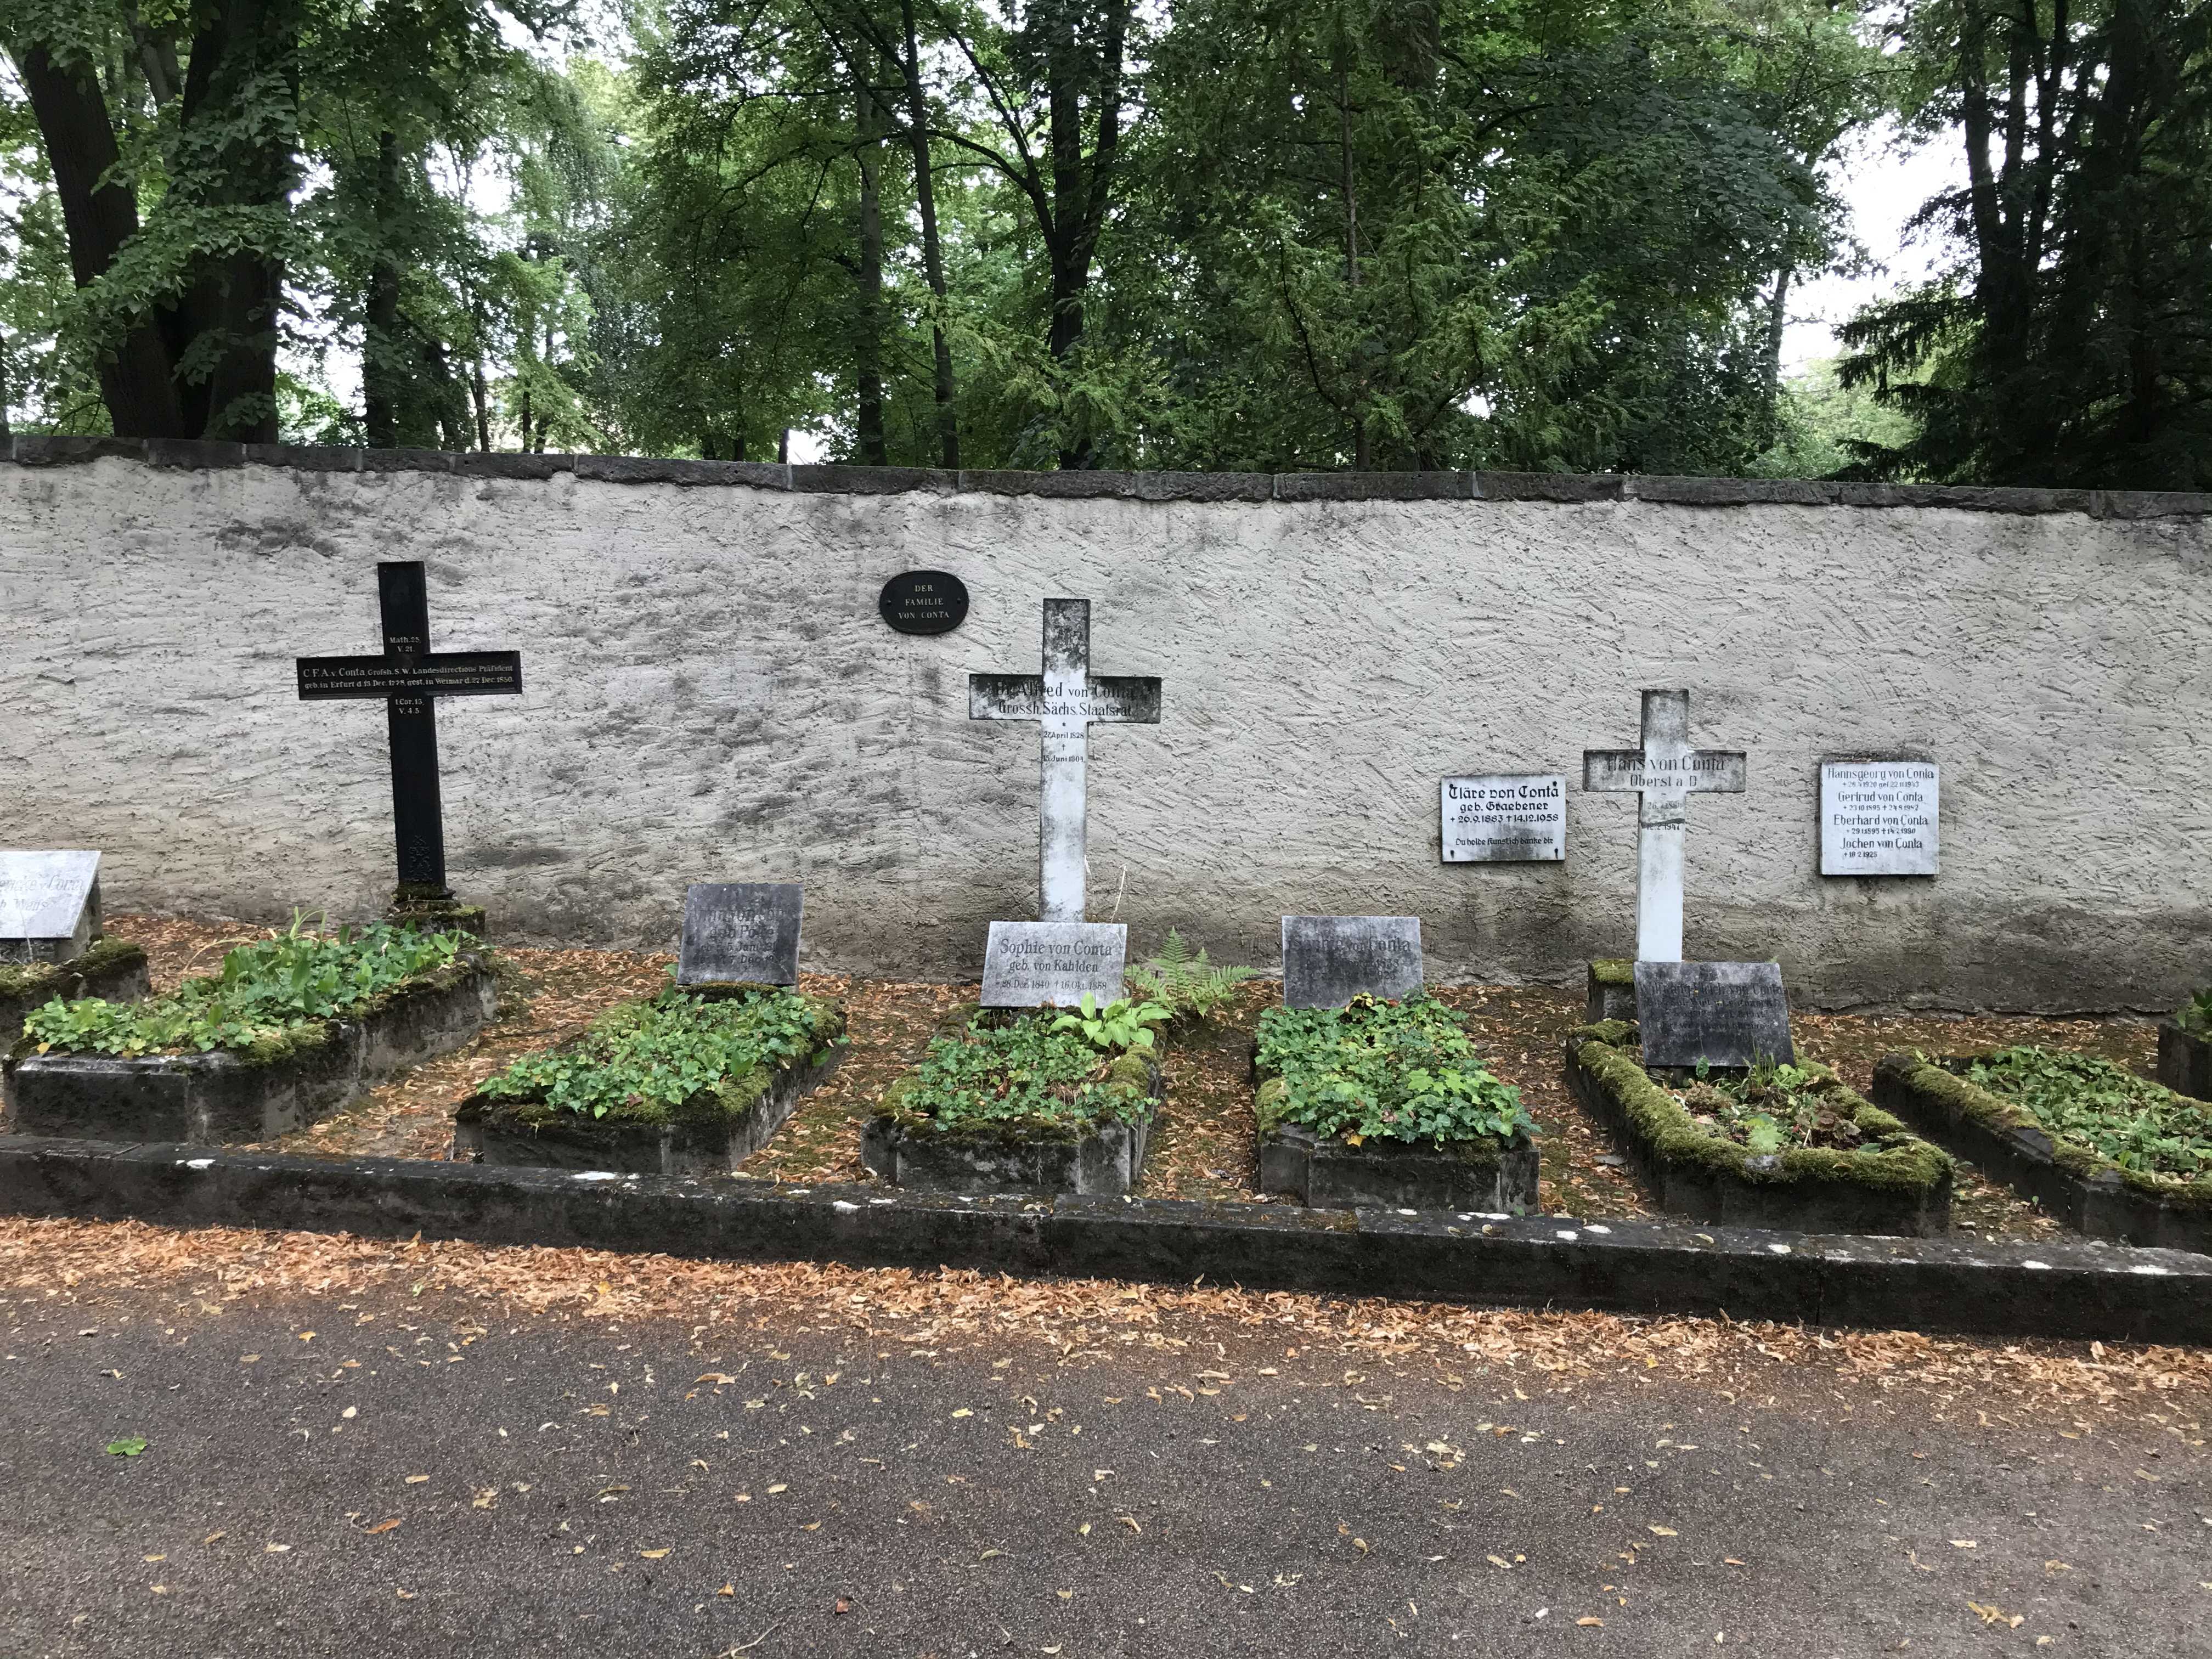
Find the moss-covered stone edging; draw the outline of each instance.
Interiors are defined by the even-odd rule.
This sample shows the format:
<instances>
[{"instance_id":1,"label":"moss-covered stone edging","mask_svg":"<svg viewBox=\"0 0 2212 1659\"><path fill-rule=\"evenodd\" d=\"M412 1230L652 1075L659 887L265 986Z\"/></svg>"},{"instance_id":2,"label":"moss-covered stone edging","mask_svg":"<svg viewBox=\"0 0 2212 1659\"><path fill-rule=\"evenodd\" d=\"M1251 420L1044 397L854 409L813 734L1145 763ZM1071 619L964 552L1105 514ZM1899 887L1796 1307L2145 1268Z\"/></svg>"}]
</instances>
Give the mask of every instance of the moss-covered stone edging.
<instances>
[{"instance_id":1,"label":"moss-covered stone edging","mask_svg":"<svg viewBox=\"0 0 2212 1659\"><path fill-rule=\"evenodd\" d=\"M1591 1025L1609 1022L1632 1022L1636 1018L1636 999L1633 961L1629 959L1596 959L1588 963L1586 996L1586 1022Z\"/></svg>"},{"instance_id":2,"label":"moss-covered stone edging","mask_svg":"<svg viewBox=\"0 0 2212 1659\"><path fill-rule=\"evenodd\" d=\"M1911 1054L1892 1053L1877 1062L1872 1085L1875 1100L1979 1168L2034 1199L2051 1216L2086 1236L2212 1254L2212 1182L2122 1169L2088 1149L2048 1135L2026 1109L1957 1074L1980 1055L1929 1060Z\"/></svg>"},{"instance_id":3,"label":"moss-covered stone edging","mask_svg":"<svg viewBox=\"0 0 2212 1659\"><path fill-rule=\"evenodd\" d=\"M469 478L544 481L563 476L614 483L747 488L800 493L971 493L1059 498L1110 498L1143 501L1319 502L1358 501L1549 501L1567 504L1629 501L1721 507L1763 505L1941 509L2021 514L2069 513L2118 520L2212 516L2212 493L1846 483L1816 480L1440 471L1416 472L1229 472L963 470L698 460L647 457L365 448L84 435L0 437L0 459L28 467L80 465L111 458L185 470L223 470L251 465L336 473L427 472Z\"/></svg>"},{"instance_id":4,"label":"moss-covered stone edging","mask_svg":"<svg viewBox=\"0 0 2212 1659\"><path fill-rule=\"evenodd\" d=\"M57 997L68 1000L94 997L118 1002L138 1001L150 994L149 962L143 947L122 939L105 938L94 941L83 954L66 963L0 966L0 1048L9 1047L22 1035L23 1021L35 1010Z\"/></svg>"},{"instance_id":5,"label":"moss-covered stone edging","mask_svg":"<svg viewBox=\"0 0 2212 1659\"><path fill-rule=\"evenodd\" d=\"M662 1122L544 1111L540 1099L473 1095L454 1114L456 1156L494 1165L695 1176L727 1174L773 1137L804 1097L828 1077L849 1053L843 1008L835 1005L835 1016L811 1051L776 1067L758 1066L696 1093Z\"/></svg>"},{"instance_id":6,"label":"moss-covered stone edging","mask_svg":"<svg viewBox=\"0 0 2212 1659\"><path fill-rule=\"evenodd\" d=\"M128 1142L161 1138L229 1144L273 1139L336 1111L386 1077L467 1042L494 1013L497 994L487 957L469 952L436 970L398 986L345 1018L320 1022L256 1049L133 1057L58 1052L40 1054L27 1039L18 1042L5 1067L5 1093L14 1128L24 1133L76 1135Z\"/></svg>"},{"instance_id":7,"label":"moss-covered stone edging","mask_svg":"<svg viewBox=\"0 0 2212 1659\"><path fill-rule=\"evenodd\" d=\"M921 1085L919 1068L906 1073L888 1089L862 1131L860 1162L887 1182L915 1190L970 1195L1014 1193L1121 1195L1129 1192L1139 1176L1164 1087L1157 1053L1132 1048L1116 1055L1109 1070L1108 1086L1148 1103L1140 1116L1132 1121L1099 1123L1088 1129L1024 1121L941 1126L913 1102ZM978 1010L968 1004L939 1021L938 1035L962 1030Z\"/></svg>"},{"instance_id":8,"label":"moss-covered stone edging","mask_svg":"<svg viewBox=\"0 0 2212 1659\"><path fill-rule=\"evenodd\" d=\"M1253 1078L1257 1085L1258 1190L1323 1208L1462 1208L1488 1212L1527 1213L1539 1208L1539 1156L1533 1139L1523 1132L1509 1141L1480 1138L1438 1145L1370 1139L1355 1147L1337 1134L1324 1140L1306 1126L1274 1121L1270 1102L1287 1088L1279 1073L1259 1065L1257 1042L1253 1046Z\"/></svg>"},{"instance_id":9,"label":"moss-covered stone edging","mask_svg":"<svg viewBox=\"0 0 2212 1659\"><path fill-rule=\"evenodd\" d=\"M2212 1037L2192 1031L2170 1018L2159 1025L2156 1079L2163 1086L2187 1098L2212 1103Z\"/></svg>"},{"instance_id":10,"label":"moss-covered stone edging","mask_svg":"<svg viewBox=\"0 0 2212 1659\"><path fill-rule=\"evenodd\" d=\"M2212 1257L2089 1241L2008 1242L1832 1236L1629 1220L1486 1217L1466 1212L1343 1211L1079 1195L969 1197L836 1186L794 1187L743 1177L693 1178L511 1168L411 1159L336 1159L173 1145L135 1146L0 1134L0 1212L197 1225L262 1227L647 1252L708 1260L796 1261L1188 1284L1201 1274L1211 1284L1339 1296L1784 1321L1805 1324L2179 1344L2212 1344Z\"/></svg>"},{"instance_id":11,"label":"moss-covered stone edging","mask_svg":"<svg viewBox=\"0 0 2212 1659\"><path fill-rule=\"evenodd\" d=\"M1574 1097L1606 1125L1664 1209L1725 1224L1937 1237L1948 1231L1954 1167L1941 1148L1917 1137L1878 1149L1793 1148L1765 1156L1699 1128L1689 1113L1655 1080L1630 1050L1634 1030L1617 1022L1580 1028L1566 1039L1565 1079ZM1835 1083L1830 1091L1869 1137L1910 1136L1909 1126Z\"/></svg>"}]
</instances>

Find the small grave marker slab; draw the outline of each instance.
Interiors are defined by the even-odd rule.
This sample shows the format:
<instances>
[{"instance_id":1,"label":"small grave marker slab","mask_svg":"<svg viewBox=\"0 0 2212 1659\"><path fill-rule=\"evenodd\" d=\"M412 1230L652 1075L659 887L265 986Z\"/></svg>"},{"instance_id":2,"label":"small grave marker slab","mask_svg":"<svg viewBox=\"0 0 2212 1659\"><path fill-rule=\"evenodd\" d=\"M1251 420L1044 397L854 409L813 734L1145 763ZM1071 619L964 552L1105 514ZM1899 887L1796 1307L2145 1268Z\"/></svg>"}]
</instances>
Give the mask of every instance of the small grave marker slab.
<instances>
[{"instance_id":1,"label":"small grave marker slab","mask_svg":"<svg viewBox=\"0 0 2212 1659\"><path fill-rule=\"evenodd\" d=\"M1638 961L1635 965L1636 1006L1646 1066L1692 1066L1701 1061L1715 1066L1745 1067L1764 1061L1794 1063L1787 1002L1778 963L1694 963Z\"/></svg>"},{"instance_id":2,"label":"small grave marker slab","mask_svg":"<svg viewBox=\"0 0 2212 1659\"><path fill-rule=\"evenodd\" d=\"M989 925L981 1004L986 1007L1077 1006L1086 992L1103 1004L1122 997L1127 927L1115 923L995 921Z\"/></svg>"},{"instance_id":3,"label":"small grave marker slab","mask_svg":"<svg viewBox=\"0 0 2212 1659\"><path fill-rule=\"evenodd\" d=\"M742 982L790 986L797 983L804 887L799 884L700 884L688 886L677 981L684 985Z\"/></svg>"},{"instance_id":4,"label":"small grave marker slab","mask_svg":"<svg viewBox=\"0 0 2212 1659\"><path fill-rule=\"evenodd\" d=\"M1825 876L1936 876L1939 872L1939 769L1934 763L1916 760L1823 761L1820 769L1821 874Z\"/></svg>"},{"instance_id":5,"label":"small grave marker slab","mask_svg":"<svg viewBox=\"0 0 2212 1659\"><path fill-rule=\"evenodd\" d=\"M887 581L879 593L878 610L883 621L895 631L908 635L933 635L957 629L969 612L969 597L964 583L956 575L942 571L922 570L901 573Z\"/></svg>"},{"instance_id":6,"label":"small grave marker slab","mask_svg":"<svg viewBox=\"0 0 2212 1659\"><path fill-rule=\"evenodd\" d=\"M1419 917L1285 915L1280 920L1285 1008L1341 1007L1359 994L1394 1001L1420 993L1424 985L1420 926Z\"/></svg>"},{"instance_id":7,"label":"small grave marker slab","mask_svg":"<svg viewBox=\"0 0 2212 1659\"><path fill-rule=\"evenodd\" d=\"M1564 775L1513 775L1447 777L1441 783L1441 857L1444 862L1564 861L1566 854L1565 781Z\"/></svg>"},{"instance_id":8,"label":"small grave marker slab","mask_svg":"<svg viewBox=\"0 0 2212 1659\"><path fill-rule=\"evenodd\" d=\"M79 957L102 933L98 871L101 854L88 850L0 850L0 963L64 963Z\"/></svg>"}]
</instances>

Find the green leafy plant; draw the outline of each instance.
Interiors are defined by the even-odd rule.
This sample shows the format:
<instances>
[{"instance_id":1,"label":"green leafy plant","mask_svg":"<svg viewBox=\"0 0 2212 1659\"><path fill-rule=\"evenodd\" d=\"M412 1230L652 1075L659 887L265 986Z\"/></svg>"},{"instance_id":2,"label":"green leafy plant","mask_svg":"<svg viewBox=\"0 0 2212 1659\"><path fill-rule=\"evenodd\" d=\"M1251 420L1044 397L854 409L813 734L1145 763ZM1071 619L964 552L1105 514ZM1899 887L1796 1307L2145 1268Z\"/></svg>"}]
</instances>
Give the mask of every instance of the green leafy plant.
<instances>
[{"instance_id":1,"label":"green leafy plant","mask_svg":"<svg viewBox=\"0 0 2212 1659\"><path fill-rule=\"evenodd\" d=\"M1763 1063L1745 1073L1714 1075L1709 1067L1700 1068L1690 1087L1678 1097L1700 1129L1741 1144L1754 1155L1772 1156L1792 1147L1820 1147L1848 1152L1867 1144L1867 1137L1856 1118L1856 1102L1848 1097L1827 1071L1788 1064Z\"/></svg>"},{"instance_id":2,"label":"green leafy plant","mask_svg":"<svg viewBox=\"0 0 2212 1659\"><path fill-rule=\"evenodd\" d=\"M1256 1064L1269 1079L1260 1092L1262 1127L1288 1121L1357 1146L1370 1139L1440 1144L1487 1137L1504 1139L1534 1130L1516 1089L1500 1081L1484 1064L1458 1013L1425 995L1395 1004L1361 995L1340 1009L1269 1009L1260 1020Z\"/></svg>"},{"instance_id":3,"label":"green leafy plant","mask_svg":"<svg viewBox=\"0 0 2212 1659\"><path fill-rule=\"evenodd\" d=\"M885 1097L885 1109L930 1118L940 1127L1029 1125L1048 1132L1084 1131L1106 1121L1133 1121L1152 1104L1146 1046L1134 1042L1119 1052L1107 1051L1084 1035L1081 1018L1073 1015L1002 1014L986 1010L973 1016L959 1031L933 1038L919 1067Z\"/></svg>"},{"instance_id":4,"label":"green leafy plant","mask_svg":"<svg viewBox=\"0 0 2212 1659\"><path fill-rule=\"evenodd\" d=\"M2178 1011L2176 1017L2179 1024L2185 1030L2200 1036L2212 1036L2212 987L2199 991Z\"/></svg>"},{"instance_id":5,"label":"green leafy plant","mask_svg":"<svg viewBox=\"0 0 2212 1659\"><path fill-rule=\"evenodd\" d=\"M705 1000L672 988L650 1000L621 1005L601 1016L579 1040L561 1048L524 1057L480 1085L479 1094L496 1100L530 1100L554 1114L662 1120L704 1093L738 1079L750 1085L729 1091L750 1099L766 1081L764 1073L811 1054L842 1030L835 1006L786 990L754 990L727 999Z\"/></svg>"},{"instance_id":6,"label":"green leafy plant","mask_svg":"<svg viewBox=\"0 0 2212 1659\"><path fill-rule=\"evenodd\" d=\"M167 995L134 1005L98 1000L51 1000L27 1016L23 1030L38 1052L87 1052L120 1055L252 1048L290 1038L323 1022L353 1012L407 982L444 969L475 941L460 933L425 933L382 923L325 934L297 913L288 932L227 953L219 974L188 979Z\"/></svg>"},{"instance_id":7,"label":"green leafy plant","mask_svg":"<svg viewBox=\"0 0 2212 1659\"><path fill-rule=\"evenodd\" d=\"M1151 1048L1155 1045L1155 1033L1151 1028L1165 1023L1171 1018L1170 1010L1156 1002L1133 1003L1125 998L1101 1006L1093 993L1083 993L1079 1012L1061 1012L1053 1022L1054 1031L1078 1030L1092 1047L1113 1054L1133 1048Z\"/></svg>"},{"instance_id":8,"label":"green leafy plant","mask_svg":"<svg viewBox=\"0 0 2212 1659\"><path fill-rule=\"evenodd\" d=\"M127 1437L107 1443L104 1449L109 1455L129 1458L139 1456L149 1448L149 1443L146 1439L137 1437Z\"/></svg>"},{"instance_id":9,"label":"green leafy plant","mask_svg":"<svg viewBox=\"0 0 2212 1659\"><path fill-rule=\"evenodd\" d=\"M1156 957L1127 969L1125 978L1133 989L1164 1008L1171 1018L1206 1018L1230 1000L1237 986L1251 979L1256 971L1249 967L1210 963L1204 945L1193 951L1176 930L1171 929Z\"/></svg>"},{"instance_id":10,"label":"green leafy plant","mask_svg":"<svg viewBox=\"0 0 2212 1659\"><path fill-rule=\"evenodd\" d=\"M2088 1150L2123 1170L2197 1180L2212 1176L2212 1112L2106 1060L2086 1054L2023 1046L1998 1050L1972 1060L1965 1070L1966 1079L2026 1109L2047 1133Z\"/></svg>"}]
</instances>

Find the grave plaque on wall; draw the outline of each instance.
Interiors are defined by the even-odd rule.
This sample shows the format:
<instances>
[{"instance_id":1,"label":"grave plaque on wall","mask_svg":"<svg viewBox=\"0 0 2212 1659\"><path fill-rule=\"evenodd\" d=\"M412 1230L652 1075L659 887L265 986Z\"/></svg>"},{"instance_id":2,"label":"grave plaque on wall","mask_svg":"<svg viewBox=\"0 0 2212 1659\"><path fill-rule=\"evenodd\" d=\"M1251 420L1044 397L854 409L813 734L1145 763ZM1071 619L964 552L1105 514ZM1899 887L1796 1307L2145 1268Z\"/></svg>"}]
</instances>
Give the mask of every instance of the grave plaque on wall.
<instances>
[{"instance_id":1,"label":"grave plaque on wall","mask_svg":"<svg viewBox=\"0 0 2212 1659\"><path fill-rule=\"evenodd\" d=\"M1393 1001L1418 994L1425 986L1419 917L1285 915L1281 921L1285 1007L1291 1009L1341 1007L1358 994Z\"/></svg>"},{"instance_id":2,"label":"grave plaque on wall","mask_svg":"<svg viewBox=\"0 0 2212 1659\"><path fill-rule=\"evenodd\" d=\"M1562 861L1565 859L1565 793L1564 775L1492 775L1443 779L1441 788L1441 844L1443 862Z\"/></svg>"},{"instance_id":3,"label":"grave plaque on wall","mask_svg":"<svg viewBox=\"0 0 2212 1659\"><path fill-rule=\"evenodd\" d=\"M962 580L950 573L926 570L901 573L885 583L879 596L879 615L893 630L909 635L938 635L958 628L969 611L969 593Z\"/></svg>"},{"instance_id":4,"label":"grave plaque on wall","mask_svg":"<svg viewBox=\"0 0 2212 1659\"><path fill-rule=\"evenodd\" d=\"M984 1007L1076 1007L1086 992L1104 1004L1122 997L1127 927L1117 923L993 921L989 926L985 971L980 1000Z\"/></svg>"},{"instance_id":5,"label":"grave plaque on wall","mask_svg":"<svg viewBox=\"0 0 2212 1659\"><path fill-rule=\"evenodd\" d=\"M1939 769L1934 763L1915 760L1823 762L1820 770L1821 873L1825 876L1936 876L1939 867Z\"/></svg>"},{"instance_id":6,"label":"grave plaque on wall","mask_svg":"<svg viewBox=\"0 0 2212 1659\"><path fill-rule=\"evenodd\" d=\"M796 984L804 888L799 884L692 884L687 890L678 979L679 984L750 983L791 985Z\"/></svg>"}]
</instances>

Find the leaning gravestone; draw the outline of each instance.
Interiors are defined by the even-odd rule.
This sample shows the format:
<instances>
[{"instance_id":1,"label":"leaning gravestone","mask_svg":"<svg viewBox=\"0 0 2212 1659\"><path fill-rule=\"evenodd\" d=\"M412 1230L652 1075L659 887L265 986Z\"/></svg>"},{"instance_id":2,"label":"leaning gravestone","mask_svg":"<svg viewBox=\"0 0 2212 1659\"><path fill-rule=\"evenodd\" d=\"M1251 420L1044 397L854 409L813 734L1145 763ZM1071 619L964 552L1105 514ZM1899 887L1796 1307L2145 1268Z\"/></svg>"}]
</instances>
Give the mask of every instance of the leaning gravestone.
<instances>
[{"instance_id":1,"label":"leaning gravestone","mask_svg":"<svg viewBox=\"0 0 2212 1659\"><path fill-rule=\"evenodd\" d=\"M1002 1008L1079 1006L1086 993L1102 1003L1112 1003L1122 996L1127 938L1127 925L1079 922L993 922L989 926L981 1006Z\"/></svg>"},{"instance_id":2,"label":"leaning gravestone","mask_svg":"<svg viewBox=\"0 0 2212 1659\"><path fill-rule=\"evenodd\" d=\"M1792 1063L1795 1058L1779 964L1772 963L1637 963L1635 971L1638 1015L1644 1066L1748 1067L1761 1063Z\"/></svg>"},{"instance_id":3,"label":"leaning gravestone","mask_svg":"<svg viewBox=\"0 0 2212 1659\"><path fill-rule=\"evenodd\" d=\"M100 853L89 850L0 850L0 963L60 963L81 957L101 933L101 904L98 878Z\"/></svg>"},{"instance_id":4,"label":"leaning gravestone","mask_svg":"<svg viewBox=\"0 0 2212 1659\"><path fill-rule=\"evenodd\" d=\"M1365 994L1389 1001L1419 994L1425 982L1419 917L1284 915L1281 923L1285 1007L1292 1009L1342 1007L1356 995Z\"/></svg>"},{"instance_id":5,"label":"leaning gravestone","mask_svg":"<svg viewBox=\"0 0 2212 1659\"><path fill-rule=\"evenodd\" d=\"M688 887L677 978L679 985L748 983L796 985L804 889L800 884L702 884Z\"/></svg>"}]
</instances>

